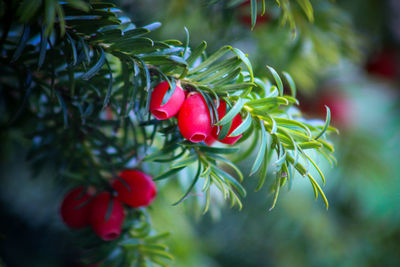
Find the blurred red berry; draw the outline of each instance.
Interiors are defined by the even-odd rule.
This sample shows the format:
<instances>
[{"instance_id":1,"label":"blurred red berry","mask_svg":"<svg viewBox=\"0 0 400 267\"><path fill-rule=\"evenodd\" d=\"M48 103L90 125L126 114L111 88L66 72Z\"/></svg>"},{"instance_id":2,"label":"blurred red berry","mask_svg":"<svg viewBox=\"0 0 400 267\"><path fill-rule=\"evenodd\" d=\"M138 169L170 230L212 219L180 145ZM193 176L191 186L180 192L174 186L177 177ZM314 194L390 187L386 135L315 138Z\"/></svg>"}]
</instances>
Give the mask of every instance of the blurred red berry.
<instances>
[{"instance_id":1,"label":"blurred red berry","mask_svg":"<svg viewBox=\"0 0 400 267\"><path fill-rule=\"evenodd\" d=\"M264 16L258 15L257 15L255 27L257 27L267 23L270 19L270 16L267 14L262 15ZM241 15L240 17L239 15L239 19L241 23L241 24L247 27L251 28L252 23L250 15Z\"/></svg>"},{"instance_id":2,"label":"blurred red berry","mask_svg":"<svg viewBox=\"0 0 400 267\"><path fill-rule=\"evenodd\" d=\"M154 89L151 96L150 109L151 113L159 120L163 120L168 119L176 115L181 107L185 99L185 94L182 88L178 85L176 85L176 89L168 101L162 106L162 101L164 96L168 90L169 86L168 82L164 81L157 85Z\"/></svg>"},{"instance_id":3,"label":"blurred red berry","mask_svg":"<svg viewBox=\"0 0 400 267\"><path fill-rule=\"evenodd\" d=\"M84 187L78 187L67 193L63 200L60 211L62 218L66 225L72 228L81 228L89 225L90 199L90 195L86 192L84 192Z\"/></svg>"},{"instance_id":4,"label":"blurred red berry","mask_svg":"<svg viewBox=\"0 0 400 267\"><path fill-rule=\"evenodd\" d=\"M324 117L326 113L325 105L328 106L331 112L331 119L333 124L342 128L346 128L351 122L351 115L350 117L351 109L350 104L346 97L342 92L338 91L324 91L319 95L317 104L318 103L316 112L321 116L319 117Z\"/></svg>"},{"instance_id":5,"label":"blurred red berry","mask_svg":"<svg viewBox=\"0 0 400 267\"><path fill-rule=\"evenodd\" d=\"M220 129L221 131L222 126L215 126L213 127L211 135L220 142L223 143L232 145L236 143L242 136L243 135L239 135L234 137L229 137L230 134L242 123L242 119L240 115L241 114L238 114L233 118L232 123L227 136L219 141L218 137ZM217 109L219 119L221 119L225 116L226 112L226 102L220 99L220 103L218 108Z\"/></svg>"},{"instance_id":6,"label":"blurred red berry","mask_svg":"<svg viewBox=\"0 0 400 267\"><path fill-rule=\"evenodd\" d=\"M217 140L218 139L216 139L211 135L209 135L204 141L206 145L210 146L214 144Z\"/></svg>"},{"instance_id":7,"label":"blurred red berry","mask_svg":"<svg viewBox=\"0 0 400 267\"><path fill-rule=\"evenodd\" d=\"M120 201L113 197L107 192L102 192L95 197L92 202L90 214L90 223L95 233L101 238L106 241L112 240L117 238L121 233L121 228L125 216L123 206Z\"/></svg>"},{"instance_id":8,"label":"blurred red berry","mask_svg":"<svg viewBox=\"0 0 400 267\"><path fill-rule=\"evenodd\" d=\"M378 76L384 78L392 80L396 78L396 77L399 72L399 65L396 52L394 50L386 49L381 51L374 54L369 60L366 65L366 69L370 74Z\"/></svg>"},{"instance_id":9,"label":"blurred red berry","mask_svg":"<svg viewBox=\"0 0 400 267\"><path fill-rule=\"evenodd\" d=\"M119 175L120 179L115 179L112 185L118 194L117 199L126 204L135 208L142 207L150 205L156 196L157 192L156 186L151 176L148 175L140 171L134 170L123 170Z\"/></svg>"},{"instance_id":10,"label":"blurred red berry","mask_svg":"<svg viewBox=\"0 0 400 267\"><path fill-rule=\"evenodd\" d=\"M350 127L353 119L352 114L352 109L350 101L346 95L339 89L331 85L323 87L320 92L308 97L300 94L297 96L300 101L300 108L302 112L307 114L313 117L317 117L321 119L325 119L326 115L326 110L325 106L328 106L331 112L331 123L335 126L344 129Z\"/></svg>"},{"instance_id":11,"label":"blurred red berry","mask_svg":"<svg viewBox=\"0 0 400 267\"><path fill-rule=\"evenodd\" d=\"M203 141L210 135L212 128L210 115L208 107L202 95L198 93L192 93L188 95L181 108L178 115L178 124L181 134L188 140L194 143L197 143Z\"/></svg>"}]
</instances>

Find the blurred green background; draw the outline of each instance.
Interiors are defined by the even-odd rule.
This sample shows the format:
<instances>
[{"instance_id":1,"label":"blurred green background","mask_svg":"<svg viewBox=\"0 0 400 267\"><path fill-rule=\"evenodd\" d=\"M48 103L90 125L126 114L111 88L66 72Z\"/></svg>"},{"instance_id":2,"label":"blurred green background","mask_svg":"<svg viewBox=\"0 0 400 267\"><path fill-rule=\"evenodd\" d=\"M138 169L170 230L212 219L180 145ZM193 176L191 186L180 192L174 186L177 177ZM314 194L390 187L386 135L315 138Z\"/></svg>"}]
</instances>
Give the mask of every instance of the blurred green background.
<instances>
[{"instance_id":1,"label":"blurred green background","mask_svg":"<svg viewBox=\"0 0 400 267\"><path fill-rule=\"evenodd\" d=\"M316 159L326 174L327 182L324 188L331 206L327 212L322 201L313 199L312 188L306 179L297 176L291 190L282 190L274 210L268 211L273 199L267 189L254 193L257 179L250 177L244 181L248 194L242 211L225 207L216 199L216 207L203 217L197 214L189 201L177 207L170 206L183 192L174 184L165 185L151 212L155 228L160 231L172 231L168 242L176 259L173 266L400 266L400 103L399 99L400 1L393 0L312 1L314 9L314 25L309 22L298 6L294 5L296 26L295 34L289 24L280 26L281 11L274 1L267 1L267 15L259 20L253 32L249 29L248 18L251 8L245 4L229 6L228 1L149 0L145 1L122 0L118 2L138 26L158 21L164 24L156 33L159 39L185 39L184 25L189 29L191 45L195 46L203 40L207 40L210 52L227 43L248 53L259 75L267 75L265 64L271 65L279 71L286 70L293 76L298 86L301 108L307 116L324 118L323 105L331 106L334 125L342 132L335 137L337 164L333 169L323 158ZM57 172L50 167L36 179L32 179L30 170L23 160L25 151L21 132L1 136L0 193L0 256L7 266L79 266L77 258L80 252L75 249L73 237L58 216L58 207L64 192L53 178ZM240 164L244 174L248 173L250 158Z\"/></svg>"}]
</instances>

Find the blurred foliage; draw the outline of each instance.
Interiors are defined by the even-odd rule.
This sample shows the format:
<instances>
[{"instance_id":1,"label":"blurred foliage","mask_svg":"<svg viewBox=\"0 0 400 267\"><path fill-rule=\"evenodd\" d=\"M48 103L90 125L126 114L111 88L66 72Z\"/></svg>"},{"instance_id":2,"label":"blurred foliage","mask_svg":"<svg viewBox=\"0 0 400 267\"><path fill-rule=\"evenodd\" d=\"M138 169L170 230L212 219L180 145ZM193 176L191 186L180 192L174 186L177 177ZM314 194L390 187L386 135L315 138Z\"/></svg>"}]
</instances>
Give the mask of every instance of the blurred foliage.
<instances>
[{"instance_id":1,"label":"blurred foliage","mask_svg":"<svg viewBox=\"0 0 400 267\"><path fill-rule=\"evenodd\" d=\"M360 60L363 39L356 30L347 12L336 4L326 0L320 1L311 1L313 12L312 21L305 15L304 10L296 1L282 1L280 6L274 1L266 1L266 12L262 17L259 13L260 20L252 31L247 23L242 20L250 15L250 2L239 4L245 1L215 1L193 1L176 0L163 3L155 1L148 1L144 4L137 0L138 6L134 13L134 17L141 21L148 23L150 17L156 15L164 25L163 30L157 33L162 39L172 35L181 36L184 32L181 25L185 26L191 31L197 34L192 36L192 43L199 43L206 37L211 48L215 49L224 44L229 43L248 53L256 73L262 77L269 77L265 69L266 64L273 66L279 71L288 71L293 77L301 91L310 94L314 91L327 70L344 59L351 60ZM290 18L290 25L283 23L285 17Z\"/></svg>"}]
</instances>

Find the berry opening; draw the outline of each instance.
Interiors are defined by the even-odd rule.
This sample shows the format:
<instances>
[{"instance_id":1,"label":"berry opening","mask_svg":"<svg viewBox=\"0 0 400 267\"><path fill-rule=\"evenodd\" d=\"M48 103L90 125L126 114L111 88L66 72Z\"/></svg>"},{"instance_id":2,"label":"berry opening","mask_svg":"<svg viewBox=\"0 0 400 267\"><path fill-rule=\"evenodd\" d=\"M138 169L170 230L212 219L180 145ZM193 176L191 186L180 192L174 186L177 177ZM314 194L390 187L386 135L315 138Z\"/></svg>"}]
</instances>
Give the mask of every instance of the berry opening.
<instances>
[{"instance_id":1,"label":"berry opening","mask_svg":"<svg viewBox=\"0 0 400 267\"><path fill-rule=\"evenodd\" d=\"M158 119L163 120L168 118L168 116L167 112L166 112L162 110L154 109L153 111L152 109L152 114Z\"/></svg>"},{"instance_id":2,"label":"berry opening","mask_svg":"<svg viewBox=\"0 0 400 267\"><path fill-rule=\"evenodd\" d=\"M206 139L206 135L201 133L197 133L193 134L189 140L192 142L200 142Z\"/></svg>"},{"instance_id":3,"label":"berry opening","mask_svg":"<svg viewBox=\"0 0 400 267\"><path fill-rule=\"evenodd\" d=\"M103 239L106 240L112 240L118 237L120 235L116 232L113 232L106 234Z\"/></svg>"}]
</instances>

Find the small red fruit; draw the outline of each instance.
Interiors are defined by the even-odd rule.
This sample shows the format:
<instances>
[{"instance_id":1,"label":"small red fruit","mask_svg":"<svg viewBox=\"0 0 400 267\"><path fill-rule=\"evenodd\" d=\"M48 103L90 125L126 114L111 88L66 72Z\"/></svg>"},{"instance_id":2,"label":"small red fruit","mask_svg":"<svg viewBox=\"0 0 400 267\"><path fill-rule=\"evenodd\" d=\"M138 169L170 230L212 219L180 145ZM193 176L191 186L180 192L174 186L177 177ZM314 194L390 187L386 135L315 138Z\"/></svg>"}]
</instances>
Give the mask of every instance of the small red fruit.
<instances>
[{"instance_id":1,"label":"small red fruit","mask_svg":"<svg viewBox=\"0 0 400 267\"><path fill-rule=\"evenodd\" d=\"M67 193L63 200L60 211L62 218L66 225L72 228L81 228L87 226L89 223L90 202L90 196L87 192L83 192L84 188L83 187L79 187L74 189Z\"/></svg>"},{"instance_id":2,"label":"small red fruit","mask_svg":"<svg viewBox=\"0 0 400 267\"><path fill-rule=\"evenodd\" d=\"M209 135L204 141L206 145L211 146L218 140L216 139L211 135Z\"/></svg>"},{"instance_id":3,"label":"small red fruit","mask_svg":"<svg viewBox=\"0 0 400 267\"><path fill-rule=\"evenodd\" d=\"M174 92L168 101L162 106L162 101L164 96L169 88L169 84L165 81L157 85L154 89L151 96L150 109L151 113L159 120L163 120L168 119L176 115L181 107L185 99L185 94L182 88L177 84Z\"/></svg>"},{"instance_id":4,"label":"small red fruit","mask_svg":"<svg viewBox=\"0 0 400 267\"><path fill-rule=\"evenodd\" d=\"M238 114L233 118L232 123L227 136L221 140L218 139L219 131L221 130L222 126L214 126L212 130L212 135L216 140L217 138L219 142L231 145L235 144L242 136L242 134L239 135L234 137L229 137L230 134L242 123L242 119L240 115L241 114ZM218 108L217 109L219 119L221 119L225 116L226 112L226 102L220 99L220 103Z\"/></svg>"},{"instance_id":5,"label":"small red fruit","mask_svg":"<svg viewBox=\"0 0 400 267\"><path fill-rule=\"evenodd\" d=\"M204 141L211 132L212 128L211 124L211 120L208 107L202 95L198 93L192 93L188 95L181 108L178 115L178 125L181 133L185 138L194 143Z\"/></svg>"},{"instance_id":6,"label":"small red fruit","mask_svg":"<svg viewBox=\"0 0 400 267\"><path fill-rule=\"evenodd\" d=\"M398 63L398 56L394 50L388 49L384 49L384 50L377 52L371 57L367 63L366 68L367 72L373 75L391 80L394 80L399 73L400 69L400 65Z\"/></svg>"},{"instance_id":7,"label":"small red fruit","mask_svg":"<svg viewBox=\"0 0 400 267\"><path fill-rule=\"evenodd\" d=\"M320 94L318 101L317 109L317 113L320 114L322 119L325 115L326 111L325 105L329 107L331 112L332 124L340 127L341 128L347 128L351 125L352 117L352 111L351 106L347 97L341 92L337 90L338 91L325 91Z\"/></svg>"},{"instance_id":8,"label":"small red fruit","mask_svg":"<svg viewBox=\"0 0 400 267\"><path fill-rule=\"evenodd\" d=\"M107 192L102 192L95 197L92 202L90 216L90 222L93 229L96 234L101 238L106 241L112 240L118 237L121 233L121 227L125 216L123 206L120 201L113 197ZM112 205L111 212L107 215L110 205Z\"/></svg>"},{"instance_id":9,"label":"small red fruit","mask_svg":"<svg viewBox=\"0 0 400 267\"><path fill-rule=\"evenodd\" d=\"M136 208L150 205L150 204L154 199L157 193L156 185L150 176L140 171L134 170L123 170L119 175L120 179L114 180L112 186L118 193L117 198L122 202L128 205Z\"/></svg>"}]
</instances>

